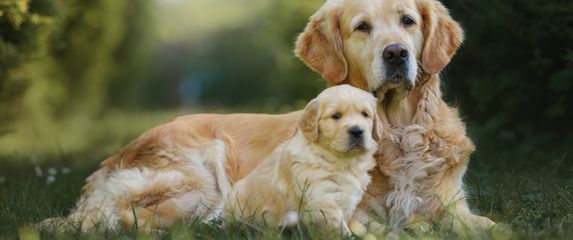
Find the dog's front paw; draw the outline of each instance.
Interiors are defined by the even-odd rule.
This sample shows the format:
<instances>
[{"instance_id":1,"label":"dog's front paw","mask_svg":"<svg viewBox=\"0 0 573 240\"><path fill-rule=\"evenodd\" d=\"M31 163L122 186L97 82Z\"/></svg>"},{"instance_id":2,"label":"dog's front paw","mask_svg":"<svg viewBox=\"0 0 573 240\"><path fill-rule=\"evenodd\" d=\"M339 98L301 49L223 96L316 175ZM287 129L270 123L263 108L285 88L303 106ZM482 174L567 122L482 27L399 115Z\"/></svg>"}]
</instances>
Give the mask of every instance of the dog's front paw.
<instances>
[{"instance_id":1,"label":"dog's front paw","mask_svg":"<svg viewBox=\"0 0 573 240\"><path fill-rule=\"evenodd\" d=\"M476 216L476 217L473 221L474 226L481 229L488 229L492 228L496 226L496 223L490 219L486 217Z\"/></svg>"},{"instance_id":2,"label":"dog's front paw","mask_svg":"<svg viewBox=\"0 0 573 240\"><path fill-rule=\"evenodd\" d=\"M473 231L479 231L491 229L495 226L496 226L496 223L489 219L490 218L474 215L469 215L462 217L459 219L454 221L454 225L453 226L455 231L458 232L467 232L468 230Z\"/></svg>"}]
</instances>

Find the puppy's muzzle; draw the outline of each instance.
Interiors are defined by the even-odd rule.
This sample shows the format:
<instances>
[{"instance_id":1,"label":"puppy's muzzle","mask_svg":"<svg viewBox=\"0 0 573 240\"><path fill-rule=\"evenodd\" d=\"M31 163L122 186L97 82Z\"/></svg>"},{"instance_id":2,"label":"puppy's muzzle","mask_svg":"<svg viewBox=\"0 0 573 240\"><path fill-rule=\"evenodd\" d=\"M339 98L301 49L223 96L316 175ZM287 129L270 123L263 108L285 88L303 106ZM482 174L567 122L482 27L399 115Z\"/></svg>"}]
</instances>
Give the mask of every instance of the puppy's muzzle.
<instances>
[{"instance_id":1,"label":"puppy's muzzle","mask_svg":"<svg viewBox=\"0 0 573 240\"><path fill-rule=\"evenodd\" d=\"M350 138L349 145L350 149L355 149L357 148L362 149L364 146L364 129L361 128L357 126L356 126L349 128L348 133Z\"/></svg>"},{"instance_id":2,"label":"puppy's muzzle","mask_svg":"<svg viewBox=\"0 0 573 240\"><path fill-rule=\"evenodd\" d=\"M412 69L409 69L408 63L410 56L409 52L406 46L402 44L396 43L387 46L383 51L382 56L384 64L385 71L385 75L384 77L385 81L384 85L392 85L388 88L393 88L401 85L405 85L406 89L409 90L413 87L411 82L408 78L409 72Z\"/></svg>"}]
</instances>

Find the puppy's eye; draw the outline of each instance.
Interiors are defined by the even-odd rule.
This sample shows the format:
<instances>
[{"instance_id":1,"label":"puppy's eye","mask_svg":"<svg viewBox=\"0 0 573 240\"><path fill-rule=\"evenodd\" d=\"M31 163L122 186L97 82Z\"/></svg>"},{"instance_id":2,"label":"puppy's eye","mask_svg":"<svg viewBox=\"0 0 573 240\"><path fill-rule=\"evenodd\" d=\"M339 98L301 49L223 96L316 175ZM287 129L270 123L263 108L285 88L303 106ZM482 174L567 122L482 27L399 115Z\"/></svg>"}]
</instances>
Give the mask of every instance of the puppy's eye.
<instances>
[{"instance_id":1,"label":"puppy's eye","mask_svg":"<svg viewBox=\"0 0 573 240\"><path fill-rule=\"evenodd\" d=\"M330 117L335 120L339 120L342 116L341 113L337 112L335 113Z\"/></svg>"},{"instance_id":2,"label":"puppy's eye","mask_svg":"<svg viewBox=\"0 0 573 240\"><path fill-rule=\"evenodd\" d=\"M412 26L416 23L412 17L405 15L406 16L402 16L401 19L402 24L406 27L408 27Z\"/></svg>"},{"instance_id":3,"label":"puppy's eye","mask_svg":"<svg viewBox=\"0 0 573 240\"><path fill-rule=\"evenodd\" d=\"M368 23L364 22L360 22L355 28L355 31L366 32L370 32L371 28L371 27Z\"/></svg>"},{"instance_id":4,"label":"puppy's eye","mask_svg":"<svg viewBox=\"0 0 573 240\"><path fill-rule=\"evenodd\" d=\"M366 111L362 111L362 116L366 118L369 118L370 116Z\"/></svg>"}]
</instances>

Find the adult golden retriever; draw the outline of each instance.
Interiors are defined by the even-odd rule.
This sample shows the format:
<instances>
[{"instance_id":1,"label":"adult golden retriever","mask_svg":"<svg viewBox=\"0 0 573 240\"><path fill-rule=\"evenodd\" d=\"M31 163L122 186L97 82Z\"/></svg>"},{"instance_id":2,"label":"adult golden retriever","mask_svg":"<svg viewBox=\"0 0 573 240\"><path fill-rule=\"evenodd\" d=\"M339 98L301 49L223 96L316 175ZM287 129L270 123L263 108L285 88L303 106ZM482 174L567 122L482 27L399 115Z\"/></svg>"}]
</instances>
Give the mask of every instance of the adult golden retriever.
<instances>
[{"instance_id":1,"label":"adult golden retriever","mask_svg":"<svg viewBox=\"0 0 573 240\"><path fill-rule=\"evenodd\" d=\"M353 217L365 223L387 217L389 224L407 224L416 219L452 224L455 229L493 226L492 220L472 214L465 199L462 179L475 146L466 135L465 128L456 109L449 107L441 98L439 72L447 65L463 40L463 32L442 4L435 0L329 0L311 18L305 30L298 38L295 51L298 57L327 80L330 85L347 84L373 92L379 97L379 116L388 128L387 136L380 141L381 149L376 155L377 167L369 173L373 179L364 198ZM207 114L183 116L144 133L116 154L102 162L101 168L89 177L77 205L68 218L68 222L82 224L82 229L87 230L98 224L111 227L129 226L137 222L139 226L168 227L177 219L199 216L208 219L217 216L232 185L247 175L281 143L293 136L301 111L282 115L242 114L221 115Z\"/></svg>"}]
</instances>

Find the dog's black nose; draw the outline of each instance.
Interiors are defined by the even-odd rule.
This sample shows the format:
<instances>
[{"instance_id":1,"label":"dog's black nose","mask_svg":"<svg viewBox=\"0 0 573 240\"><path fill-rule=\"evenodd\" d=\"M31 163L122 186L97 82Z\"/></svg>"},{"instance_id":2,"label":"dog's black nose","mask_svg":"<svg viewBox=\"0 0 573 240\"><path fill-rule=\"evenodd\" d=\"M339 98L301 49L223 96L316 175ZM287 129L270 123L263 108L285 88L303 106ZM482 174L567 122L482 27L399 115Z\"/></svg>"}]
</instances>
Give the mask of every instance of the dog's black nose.
<instances>
[{"instance_id":1,"label":"dog's black nose","mask_svg":"<svg viewBox=\"0 0 573 240\"><path fill-rule=\"evenodd\" d=\"M350 135L356 138L358 138L362 137L362 136L364 132L364 130L362 128L358 127L355 126L355 127L350 128L348 131Z\"/></svg>"},{"instance_id":2,"label":"dog's black nose","mask_svg":"<svg viewBox=\"0 0 573 240\"><path fill-rule=\"evenodd\" d=\"M408 60L408 51L406 47L402 44L391 44L386 47L383 52L383 58L385 62L389 64L398 66L404 63Z\"/></svg>"}]
</instances>

